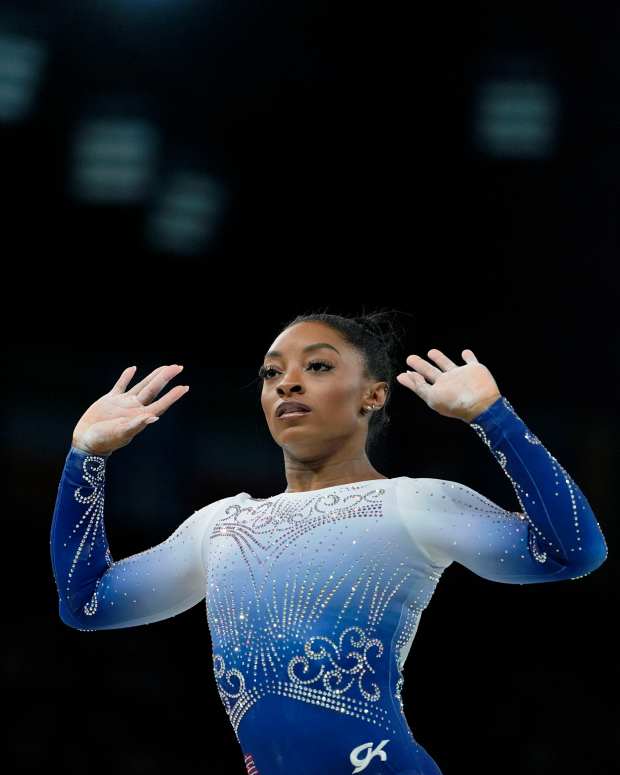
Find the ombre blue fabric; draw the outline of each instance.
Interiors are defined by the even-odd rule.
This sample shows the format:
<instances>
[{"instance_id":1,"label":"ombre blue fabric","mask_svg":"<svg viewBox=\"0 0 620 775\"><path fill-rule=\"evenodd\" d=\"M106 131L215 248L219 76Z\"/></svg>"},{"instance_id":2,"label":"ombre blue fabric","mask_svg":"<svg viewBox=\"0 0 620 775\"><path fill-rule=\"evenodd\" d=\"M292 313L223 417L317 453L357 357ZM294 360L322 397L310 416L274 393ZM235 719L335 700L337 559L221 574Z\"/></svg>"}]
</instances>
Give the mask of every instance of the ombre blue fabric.
<instances>
[{"instance_id":1,"label":"ombre blue fabric","mask_svg":"<svg viewBox=\"0 0 620 775\"><path fill-rule=\"evenodd\" d=\"M455 561L492 582L520 584L579 579L601 566L608 554L599 524L583 492L502 396L470 423L510 480L521 509L509 512L465 485L443 479L402 477L361 481L304 492L283 493L267 498L255 498L244 492L216 501L191 514L162 544L114 562L104 528L105 458L70 448L61 477L50 532L51 563L58 590L60 618L70 627L84 631L138 626L172 617L204 600L212 644L213 672L219 694L239 742L247 772L253 775L442 775L436 760L414 737L402 706L403 667L422 616L444 571Z\"/></svg>"}]
</instances>

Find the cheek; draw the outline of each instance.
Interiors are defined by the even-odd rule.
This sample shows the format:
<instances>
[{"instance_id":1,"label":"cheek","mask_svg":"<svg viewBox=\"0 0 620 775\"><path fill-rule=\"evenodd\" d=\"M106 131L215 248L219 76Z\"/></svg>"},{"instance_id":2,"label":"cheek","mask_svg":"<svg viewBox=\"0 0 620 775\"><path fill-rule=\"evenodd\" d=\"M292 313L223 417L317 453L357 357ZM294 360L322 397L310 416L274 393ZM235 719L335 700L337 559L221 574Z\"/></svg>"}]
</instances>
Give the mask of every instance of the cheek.
<instances>
[{"instance_id":1,"label":"cheek","mask_svg":"<svg viewBox=\"0 0 620 775\"><path fill-rule=\"evenodd\" d=\"M355 386L339 383L333 384L326 388L325 392L322 397L328 407L333 407L334 412L341 413L345 413L351 410L351 408L356 406L357 392Z\"/></svg>"}]
</instances>

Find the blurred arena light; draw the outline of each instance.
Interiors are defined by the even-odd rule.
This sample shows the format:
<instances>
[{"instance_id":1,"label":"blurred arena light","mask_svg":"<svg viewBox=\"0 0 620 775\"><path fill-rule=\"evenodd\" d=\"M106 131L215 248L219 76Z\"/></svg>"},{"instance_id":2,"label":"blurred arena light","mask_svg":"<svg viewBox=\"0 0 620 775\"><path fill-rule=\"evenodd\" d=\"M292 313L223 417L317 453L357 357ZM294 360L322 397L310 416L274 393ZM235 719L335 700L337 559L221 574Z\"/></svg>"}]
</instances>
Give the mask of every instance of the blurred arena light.
<instances>
[{"instance_id":1,"label":"blurred arena light","mask_svg":"<svg viewBox=\"0 0 620 775\"><path fill-rule=\"evenodd\" d=\"M7 123L21 122L29 117L33 110L41 82L43 68L47 58L47 46L41 40L4 29L0 18L0 122Z\"/></svg>"},{"instance_id":2,"label":"blurred arena light","mask_svg":"<svg viewBox=\"0 0 620 775\"><path fill-rule=\"evenodd\" d=\"M94 203L111 204L130 204L141 203L149 196L154 180L161 141L159 128L148 118L138 112L128 110L121 105L114 107L114 100L109 100L111 104L103 105L79 121L74 131L69 185L71 195L77 200Z\"/></svg>"},{"instance_id":3,"label":"blurred arena light","mask_svg":"<svg viewBox=\"0 0 620 775\"><path fill-rule=\"evenodd\" d=\"M193 256L205 250L214 238L230 198L229 192L221 181L209 173L184 166L180 166L170 172L153 204L146 226L146 239L150 248L181 255Z\"/></svg>"},{"instance_id":4,"label":"blurred arena light","mask_svg":"<svg viewBox=\"0 0 620 775\"><path fill-rule=\"evenodd\" d=\"M526 159L539 159L551 156L556 147L559 106L559 98L555 87L549 80L539 77L508 77L490 77L479 84L476 100L473 131L475 144L482 153L493 156Z\"/></svg>"}]
</instances>

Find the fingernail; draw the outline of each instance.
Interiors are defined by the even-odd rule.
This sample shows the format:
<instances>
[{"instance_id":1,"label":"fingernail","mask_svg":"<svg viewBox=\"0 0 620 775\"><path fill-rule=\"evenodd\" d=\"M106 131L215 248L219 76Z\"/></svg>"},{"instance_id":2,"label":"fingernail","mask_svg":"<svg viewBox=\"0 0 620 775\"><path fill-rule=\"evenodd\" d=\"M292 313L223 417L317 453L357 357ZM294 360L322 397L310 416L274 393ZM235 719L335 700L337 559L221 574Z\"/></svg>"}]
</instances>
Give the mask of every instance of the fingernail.
<instances>
[{"instance_id":1,"label":"fingernail","mask_svg":"<svg viewBox=\"0 0 620 775\"><path fill-rule=\"evenodd\" d=\"M150 424L160 419L160 418L156 416L152 416L154 417L150 417L147 421L146 419L146 424Z\"/></svg>"}]
</instances>

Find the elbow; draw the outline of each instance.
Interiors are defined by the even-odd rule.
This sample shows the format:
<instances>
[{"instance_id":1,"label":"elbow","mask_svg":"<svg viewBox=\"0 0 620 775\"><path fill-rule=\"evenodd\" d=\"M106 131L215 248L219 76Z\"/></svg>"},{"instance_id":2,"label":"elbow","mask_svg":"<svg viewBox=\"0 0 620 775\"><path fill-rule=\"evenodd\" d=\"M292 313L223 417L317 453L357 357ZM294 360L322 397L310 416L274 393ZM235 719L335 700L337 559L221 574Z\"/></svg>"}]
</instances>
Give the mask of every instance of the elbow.
<instances>
[{"instance_id":1,"label":"elbow","mask_svg":"<svg viewBox=\"0 0 620 775\"><path fill-rule=\"evenodd\" d=\"M85 626L86 623L78 619L73 615L66 612L61 612L60 617L61 621L68 627L72 629L77 630L81 632L88 632L95 631L100 628L91 626L89 627Z\"/></svg>"},{"instance_id":2,"label":"elbow","mask_svg":"<svg viewBox=\"0 0 620 775\"><path fill-rule=\"evenodd\" d=\"M608 555L607 545L603 542L597 547L596 551L589 551L586 558L576 562L571 563L569 567L571 571L571 579L575 580L588 575L602 566L606 560Z\"/></svg>"},{"instance_id":3,"label":"elbow","mask_svg":"<svg viewBox=\"0 0 620 775\"><path fill-rule=\"evenodd\" d=\"M78 629L78 626L76 622L65 614L64 615L61 611L60 616L60 620L68 627L72 629Z\"/></svg>"},{"instance_id":4,"label":"elbow","mask_svg":"<svg viewBox=\"0 0 620 775\"><path fill-rule=\"evenodd\" d=\"M59 607L59 616L62 622L67 626L73 629L82 629L82 624L79 618L63 600L60 600Z\"/></svg>"}]
</instances>

